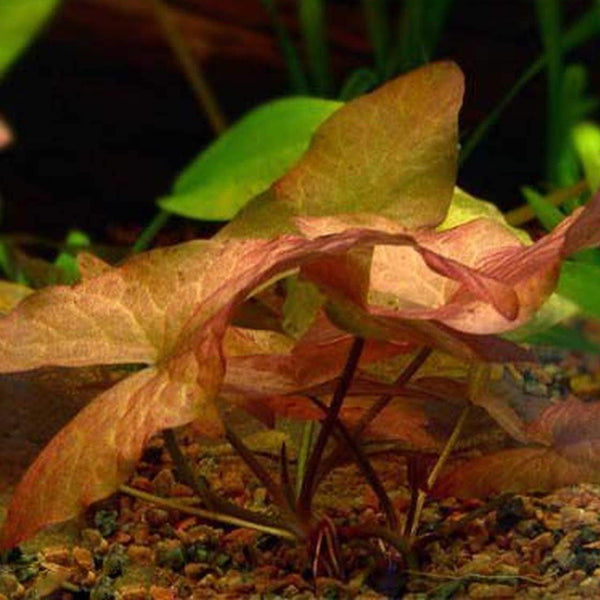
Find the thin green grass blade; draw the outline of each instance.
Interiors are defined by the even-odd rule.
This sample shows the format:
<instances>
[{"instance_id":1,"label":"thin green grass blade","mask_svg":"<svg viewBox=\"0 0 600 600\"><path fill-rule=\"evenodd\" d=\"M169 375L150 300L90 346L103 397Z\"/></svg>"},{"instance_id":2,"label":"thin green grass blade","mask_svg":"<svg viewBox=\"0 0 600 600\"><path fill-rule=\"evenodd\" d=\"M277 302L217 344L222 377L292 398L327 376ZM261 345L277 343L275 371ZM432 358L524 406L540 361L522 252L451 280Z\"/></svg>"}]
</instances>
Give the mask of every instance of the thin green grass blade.
<instances>
[{"instance_id":1,"label":"thin green grass blade","mask_svg":"<svg viewBox=\"0 0 600 600\"><path fill-rule=\"evenodd\" d=\"M535 4L539 30L546 57L546 69L548 84L547 88L546 127L546 166L548 181L555 185L561 185L559 173L559 164L561 151L566 134L565 119L562 100L564 66L563 61L563 51L561 41L561 0L536 0Z\"/></svg>"},{"instance_id":2,"label":"thin green grass blade","mask_svg":"<svg viewBox=\"0 0 600 600\"><path fill-rule=\"evenodd\" d=\"M274 0L260 0L265 10L269 16L285 61L290 81L290 86L293 93L300 95L309 94L309 87L306 75L296 48L287 28L281 19Z\"/></svg>"},{"instance_id":3,"label":"thin green grass blade","mask_svg":"<svg viewBox=\"0 0 600 600\"><path fill-rule=\"evenodd\" d=\"M87 248L91 245L91 239L86 233L80 230L75 229L68 232L63 249L56 258L53 265L57 267L62 271L63 283L71 284L77 282L80 278L80 274L77 259L77 251Z\"/></svg>"},{"instance_id":4,"label":"thin green grass blade","mask_svg":"<svg viewBox=\"0 0 600 600\"><path fill-rule=\"evenodd\" d=\"M583 313L587 316L600 319L600 264L591 264L569 260L564 262L562 265L557 291L560 295L576 303Z\"/></svg>"},{"instance_id":5,"label":"thin green grass blade","mask_svg":"<svg viewBox=\"0 0 600 600\"><path fill-rule=\"evenodd\" d=\"M536 76L545 66L547 58L545 53L523 71L513 86L484 120L475 129L462 147L459 159L459 165L463 164L492 127L496 124L499 118L506 108L532 78ZM565 32L562 38L562 51L567 52L585 43L600 33L600 2L593 6Z\"/></svg>"},{"instance_id":6,"label":"thin green grass blade","mask_svg":"<svg viewBox=\"0 0 600 600\"><path fill-rule=\"evenodd\" d=\"M330 65L330 61L325 22L325 3L321 0L299 0L299 20L310 72L316 94L325 97L332 96L333 84Z\"/></svg>"},{"instance_id":7,"label":"thin green grass blade","mask_svg":"<svg viewBox=\"0 0 600 600\"><path fill-rule=\"evenodd\" d=\"M379 81L379 79L373 70L365 68L361 68L352 72L348 77L344 83L339 94L339 100L346 102L351 100L369 91L375 87Z\"/></svg>"},{"instance_id":8,"label":"thin green grass blade","mask_svg":"<svg viewBox=\"0 0 600 600\"><path fill-rule=\"evenodd\" d=\"M534 335L524 340L528 343L539 346L550 346L579 352L583 352L591 354L600 355L600 346L586 338L583 334L575 329L568 328L563 326L556 326L546 331Z\"/></svg>"},{"instance_id":9,"label":"thin green grass blade","mask_svg":"<svg viewBox=\"0 0 600 600\"><path fill-rule=\"evenodd\" d=\"M406 0L400 13L397 31L397 39L389 56L385 74L387 79L399 72L404 72L424 64L432 59L453 0L429 0L425 2L421 0Z\"/></svg>"},{"instance_id":10,"label":"thin green grass blade","mask_svg":"<svg viewBox=\"0 0 600 600\"><path fill-rule=\"evenodd\" d=\"M390 41L391 37L390 32L388 14L388 0L362 0L362 6L368 34L374 56L374 61L377 72L382 78L384 76L389 53Z\"/></svg>"},{"instance_id":11,"label":"thin green grass blade","mask_svg":"<svg viewBox=\"0 0 600 600\"><path fill-rule=\"evenodd\" d=\"M578 124L573 130L572 135L575 148L583 167L584 174L590 190L594 192L600 188L600 128L597 124L589 122Z\"/></svg>"},{"instance_id":12,"label":"thin green grass blade","mask_svg":"<svg viewBox=\"0 0 600 600\"><path fill-rule=\"evenodd\" d=\"M540 194L532 188L525 186L521 188L522 194L540 222L547 231L553 230L565 217L561 210L548 201Z\"/></svg>"}]
</instances>

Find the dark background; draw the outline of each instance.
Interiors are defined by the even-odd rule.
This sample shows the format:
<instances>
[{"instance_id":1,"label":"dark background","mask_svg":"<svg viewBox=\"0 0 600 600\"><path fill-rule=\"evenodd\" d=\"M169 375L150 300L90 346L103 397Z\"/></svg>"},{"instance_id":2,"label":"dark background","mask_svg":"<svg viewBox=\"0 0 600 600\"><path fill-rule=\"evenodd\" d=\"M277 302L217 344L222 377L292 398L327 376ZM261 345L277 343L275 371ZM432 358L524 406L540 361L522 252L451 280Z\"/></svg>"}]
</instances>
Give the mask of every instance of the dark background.
<instances>
[{"instance_id":1,"label":"dark background","mask_svg":"<svg viewBox=\"0 0 600 600\"><path fill-rule=\"evenodd\" d=\"M133 236L155 215L154 199L167 192L176 173L214 137L163 39L147 0L66 0L51 24L0 84L0 110L16 132L16 143L0 155L0 193L3 199L2 232L30 232L60 240L73 225L91 232L97 240L118 240ZM189 46L203 66L230 123L255 104L288 93L287 75L269 20L258 0L173 0L170 4ZM465 135L486 116L522 72L541 52L533 1L455 0L435 57L457 60L467 76L467 91L460 129ZM543 73L526 87L460 172L459 183L471 192L507 208L520 204L519 187L524 184L543 184L545 81ZM373 64L359 2L330 0L327 7L334 71L338 87L352 69ZM593 68L599 46L591 43L569 56L569 62L582 61L591 66L591 90L600 89L599 74ZM293 0L278 2L291 33L297 35ZM588 0L565 2L565 23L590 6ZM211 228L196 228L197 233L209 233ZM174 228L183 226L176 220L170 226Z\"/></svg>"}]
</instances>

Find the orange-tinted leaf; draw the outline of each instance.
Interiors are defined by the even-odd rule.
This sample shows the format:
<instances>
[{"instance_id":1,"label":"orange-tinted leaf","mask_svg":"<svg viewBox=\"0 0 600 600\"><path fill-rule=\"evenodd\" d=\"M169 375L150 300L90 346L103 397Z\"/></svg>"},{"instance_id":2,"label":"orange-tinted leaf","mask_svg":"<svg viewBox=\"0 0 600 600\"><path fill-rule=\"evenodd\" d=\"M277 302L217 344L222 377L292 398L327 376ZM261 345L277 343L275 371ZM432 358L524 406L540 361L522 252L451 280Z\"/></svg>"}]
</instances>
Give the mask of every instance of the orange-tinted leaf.
<instances>
[{"instance_id":1,"label":"orange-tinted leaf","mask_svg":"<svg viewBox=\"0 0 600 600\"><path fill-rule=\"evenodd\" d=\"M389 217L408 227L435 226L444 219L451 199L455 179L458 146L457 119L464 89L463 74L453 62L439 62L430 64L395 79L371 93L350 102L337 111L318 128L307 152L293 168L273 186L271 192L253 200L219 236L254 236L293 231L289 221L295 214L316 216L368 211Z\"/></svg>"},{"instance_id":2,"label":"orange-tinted leaf","mask_svg":"<svg viewBox=\"0 0 600 600\"><path fill-rule=\"evenodd\" d=\"M511 492L549 491L556 488L583 482L600 483L600 402L584 403L572 397L565 401L550 407L527 430L532 438L551 440L552 446L525 447L506 450L471 460L448 469L439 480L433 491L436 496L485 496L498 492Z\"/></svg>"},{"instance_id":3,"label":"orange-tinted leaf","mask_svg":"<svg viewBox=\"0 0 600 600\"><path fill-rule=\"evenodd\" d=\"M201 367L192 353L177 357L161 368L149 367L125 379L93 400L66 426L55 436L29 469L19 484L12 498L1 540L2 547L11 547L46 525L66 520L75 516L88 505L113 493L130 474L150 436L161 429L178 426L189 422L201 415L213 431L219 422L215 407L210 401L220 381L219 356L214 347L215 340L207 339L202 350L204 355Z\"/></svg>"}]
</instances>

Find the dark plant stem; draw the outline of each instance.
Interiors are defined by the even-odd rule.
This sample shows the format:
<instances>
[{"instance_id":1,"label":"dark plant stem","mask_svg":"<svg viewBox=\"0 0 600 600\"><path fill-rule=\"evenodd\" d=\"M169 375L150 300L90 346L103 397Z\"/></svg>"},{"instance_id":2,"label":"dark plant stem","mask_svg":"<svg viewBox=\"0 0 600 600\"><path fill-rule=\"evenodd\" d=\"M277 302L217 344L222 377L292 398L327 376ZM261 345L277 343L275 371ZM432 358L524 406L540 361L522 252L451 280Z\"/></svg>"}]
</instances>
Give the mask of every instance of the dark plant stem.
<instances>
[{"instance_id":1,"label":"dark plant stem","mask_svg":"<svg viewBox=\"0 0 600 600\"><path fill-rule=\"evenodd\" d=\"M374 403L360 420L352 432L352 438L357 442L364 431L368 426L392 400L393 395L383 395ZM432 348L426 347L421 349L409 364L402 372L393 385L405 386L424 363L432 352ZM338 445L327 458L320 467L317 481L319 481L344 458L347 449L342 445Z\"/></svg>"},{"instance_id":2,"label":"dark plant stem","mask_svg":"<svg viewBox=\"0 0 600 600\"><path fill-rule=\"evenodd\" d=\"M280 462L280 476L282 489L290 511L295 511L295 499L296 501L294 490L291 479L289 469L289 462L285 442L281 445Z\"/></svg>"},{"instance_id":3,"label":"dark plant stem","mask_svg":"<svg viewBox=\"0 0 600 600\"><path fill-rule=\"evenodd\" d=\"M312 500L317 481L318 468L327 443L332 433L345 397L357 367L364 345L364 339L355 337L345 365L340 377L331 402L308 461L307 467L298 500L298 509L300 514L306 517L310 515Z\"/></svg>"},{"instance_id":4,"label":"dark plant stem","mask_svg":"<svg viewBox=\"0 0 600 600\"><path fill-rule=\"evenodd\" d=\"M355 439L344 424L337 418L335 425L341 439L341 443L348 446L364 476L378 498L381 507L385 514L389 525L392 530L396 530L398 525L397 515L392 503L382 482L359 443ZM309 398L327 415L328 407L316 398Z\"/></svg>"},{"instance_id":5,"label":"dark plant stem","mask_svg":"<svg viewBox=\"0 0 600 600\"><path fill-rule=\"evenodd\" d=\"M196 477L193 472L188 461L183 454L176 438L175 432L170 428L163 431L163 437L165 442L165 446L175 465L176 471L182 482L192 489L196 495L200 498L207 509L212 510L216 509L214 498L204 477Z\"/></svg>"},{"instance_id":6,"label":"dark plant stem","mask_svg":"<svg viewBox=\"0 0 600 600\"><path fill-rule=\"evenodd\" d=\"M282 488L275 482L271 476L256 458L252 452L244 443L229 427L225 426L226 437L228 441L259 480L266 488L272 500L286 516L289 519L296 521L298 520L294 511L290 508L287 497Z\"/></svg>"}]
</instances>

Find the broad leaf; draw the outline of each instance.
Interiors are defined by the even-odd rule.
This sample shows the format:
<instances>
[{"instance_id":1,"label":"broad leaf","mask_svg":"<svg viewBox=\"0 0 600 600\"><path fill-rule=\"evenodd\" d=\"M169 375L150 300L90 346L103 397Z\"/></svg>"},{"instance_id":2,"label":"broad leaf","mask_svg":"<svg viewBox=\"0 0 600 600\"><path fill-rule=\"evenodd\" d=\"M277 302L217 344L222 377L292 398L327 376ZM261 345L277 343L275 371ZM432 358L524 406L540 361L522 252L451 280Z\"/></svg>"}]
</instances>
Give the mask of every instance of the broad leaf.
<instances>
[{"instance_id":1,"label":"broad leaf","mask_svg":"<svg viewBox=\"0 0 600 600\"><path fill-rule=\"evenodd\" d=\"M23 285L16 283L0 280L0 315L7 313L19 303L23 299L32 293L34 291Z\"/></svg>"},{"instance_id":2,"label":"broad leaf","mask_svg":"<svg viewBox=\"0 0 600 600\"><path fill-rule=\"evenodd\" d=\"M526 322L534 315L555 287L562 257L588 245L600 243L600 195L596 195L586 207L570 216L553 232L532 245L523 246L510 231L496 221L478 219L442 232L422 231L415 235L420 240L418 245L393 246L384 244L375 246L371 270L368 314L390 320L427 319L442 323L456 330L478 334L499 333L513 329ZM304 234L309 237L343 231L352 227L369 226L376 230L399 234L403 228L388 220L368 215L348 215L339 217L297 220ZM326 289L331 284L325 271L317 282ZM343 281L337 288L346 293Z\"/></svg>"},{"instance_id":3,"label":"broad leaf","mask_svg":"<svg viewBox=\"0 0 600 600\"><path fill-rule=\"evenodd\" d=\"M217 242L193 242L140 255L116 269L97 261L83 271L83 282L73 287L56 286L31 294L0 322L0 371L11 372L51 365L76 366L99 364L140 363L154 365L118 384L77 418L43 451L19 486L10 507L2 545L8 547L48 523L71 518L86 505L115 490L131 470L147 438L162 428L184 423L200 416L206 431L215 431L219 426L212 402L220 387L223 374L221 342L234 309L265 282L309 262L348 251L359 244L392 243L419 245L412 235L355 230L311 240L289 236L273 240ZM66 472L81 485L66 485L59 479L43 475L51 464L53 470ZM89 436L105 441L101 464L84 447L94 448ZM131 428L131 439L126 445L115 438L115 432ZM52 497L52 509L48 510L44 499ZM170 412L162 419L164 409Z\"/></svg>"},{"instance_id":4,"label":"broad leaf","mask_svg":"<svg viewBox=\"0 0 600 600\"><path fill-rule=\"evenodd\" d=\"M370 212L386 216L410 227L437 225L444 219L451 199L456 173L457 143L457 117L463 94L463 75L454 63L442 62L431 64L391 81L375 91L352 101L340 109L318 129L307 152L291 171L275 183L271 191L254 200L220 233L221 237L269 235L295 230L289 219L295 215L319 216L353 212Z\"/></svg>"},{"instance_id":5,"label":"broad leaf","mask_svg":"<svg viewBox=\"0 0 600 600\"><path fill-rule=\"evenodd\" d=\"M600 402L584 403L572 397L565 401L548 408L537 421L529 425L528 432L532 439L548 440L548 445L510 449L471 460L448 470L441 478L432 492L438 496L479 496L484 497L497 492L509 492L524 493L534 491L547 491L581 482L600 483Z\"/></svg>"},{"instance_id":6,"label":"broad leaf","mask_svg":"<svg viewBox=\"0 0 600 600\"><path fill-rule=\"evenodd\" d=\"M268 188L274 181L282 176L304 153L315 130L325 119L342 106L342 102L306 97L298 97L273 101L254 109L233 126L198 156L175 181L172 194L158 201L161 208L170 212L187 217L205 220L229 220L251 199Z\"/></svg>"},{"instance_id":7,"label":"broad leaf","mask_svg":"<svg viewBox=\"0 0 600 600\"><path fill-rule=\"evenodd\" d=\"M59 4L59 0L0 0L0 78L4 74L25 48L51 15Z\"/></svg>"}]
</instances>

